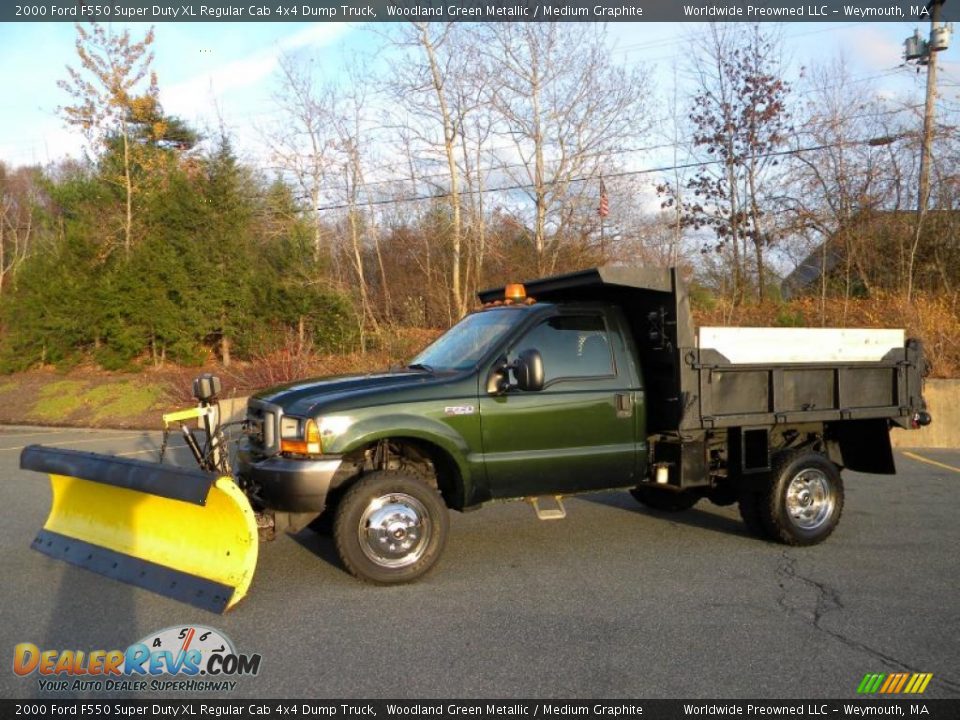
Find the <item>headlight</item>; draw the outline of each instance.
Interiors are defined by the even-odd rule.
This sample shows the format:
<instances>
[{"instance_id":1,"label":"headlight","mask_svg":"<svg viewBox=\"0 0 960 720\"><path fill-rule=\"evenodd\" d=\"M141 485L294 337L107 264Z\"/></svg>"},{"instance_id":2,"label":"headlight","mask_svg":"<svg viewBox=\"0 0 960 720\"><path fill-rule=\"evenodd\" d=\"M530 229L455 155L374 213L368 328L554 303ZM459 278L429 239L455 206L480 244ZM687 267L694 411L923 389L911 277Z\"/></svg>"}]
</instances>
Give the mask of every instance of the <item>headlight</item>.
<instances>
[{"instance_id":1,"label":"headlight","mask_svg":"<svg viewBox=\"0 0 960 720\"><path fill-rule=\"evenodd\" d=\"M303 419L285 415L281 420L281 452L286 452L304 455L317 455L322 454L322 447L320 433L316 422L312 419Z\"/></svg>"},{"instance_id":2,"label":"headlight","mask_svg":"<svg viewBox=\"0 0 960 720\"><path fill-rule=\"evenodd\" d=\"M289 416L283 416L281 420L281 425L280 429L281 435L281 439L289 439L294 440L303 438L303 425L305 421L300 418Z\"/></svg>"}]
</instances>

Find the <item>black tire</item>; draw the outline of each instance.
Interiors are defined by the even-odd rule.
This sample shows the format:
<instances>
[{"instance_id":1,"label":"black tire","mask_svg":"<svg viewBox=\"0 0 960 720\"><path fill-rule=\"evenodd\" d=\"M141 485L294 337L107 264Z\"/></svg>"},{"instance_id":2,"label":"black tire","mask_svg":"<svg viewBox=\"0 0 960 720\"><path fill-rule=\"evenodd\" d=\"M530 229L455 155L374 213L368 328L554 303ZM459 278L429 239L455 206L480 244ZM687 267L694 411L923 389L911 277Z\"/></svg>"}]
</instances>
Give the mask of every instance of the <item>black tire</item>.
<instances>
[{"instance_id":1,"label":"black tire","mask_svg":"<svg viewBox=\"0 0 960 720\"><path fill-rule=\"evenodd\" d=\"M308 528L317 534L326 537L332 537L339 504L344 493L340 486L330 491L329 491L325 500L325 508L321 514L309 523Z\"/></svg>"},{"instance_id":2,"label":"black tire","mask_svg":"<svg viewBox=\"0 0 960 720\"><path fill-rule=\"evenodd\" d=\"M714 504L720 506L728 506L738 502L740 496L736 487L728 480L714 486L707 492L706 497Z\"/></svg>"},{"instance_id":3,"label":"black tire","mask_svg":"<svg viewBox=\"0 0 960 720\"><path fill-rule=\"evenodd\" d=\"M332 536L334 523L336 512L335 508L328 508L316 518L308 524L309 529L319 535L327 537Z\"/></svg>"},{"instance_id":4,"label":"black tire","mask_svg":"<svg viewBox=\"0 0 960 720\"><path fill-rule=\"evenodd\" d=\"M652 509L664 512L682 512L690 509L698 502L701 496L688 490L684 491L668 490L646 485L642 485L630 490L631 495L641 504Z\"/></svg>"},{"instance_id":5,"label":"black tire","mask_svg":"<svg viewBox=\"0 0 960 720\"><path fill-rule=\"evenodd\" d=\"M776 460L770 474L771 484L767 491L760 495L760 514L764 529L769 538L788 545L799 546L813 545L823 541L834 531L841 517L844 501L844 490L841 475L836 465L823 455L813 452L782 453Z\"/></svg>"},{"instance_id":6,"label":"black tire","mask_svg":"<svg viewBox=\"0 0 960 720\"><path fill-rule=\"evenodd\" d=\"M744 523L750 533L759 538L767 540L773 539L768 533L764 524L762 515L763 511L764 493L753 491L744 491L739 498L739 512Z\"/></svg>"},{"instance_id":7,"label":"black tire","mask_svg":"<svg viewBox=\"0 0 960 720\"><path fill-rule=\"evenodd\" d=\"M333 527L333 535L337 551L346 569L360 580L383 585L410 582L426 574L437 562L445 545L449 524L448 511L439 493L419 477L401 472L377 471L364 476L345 493L338 506Z\"/></svg>"}]
</instances>

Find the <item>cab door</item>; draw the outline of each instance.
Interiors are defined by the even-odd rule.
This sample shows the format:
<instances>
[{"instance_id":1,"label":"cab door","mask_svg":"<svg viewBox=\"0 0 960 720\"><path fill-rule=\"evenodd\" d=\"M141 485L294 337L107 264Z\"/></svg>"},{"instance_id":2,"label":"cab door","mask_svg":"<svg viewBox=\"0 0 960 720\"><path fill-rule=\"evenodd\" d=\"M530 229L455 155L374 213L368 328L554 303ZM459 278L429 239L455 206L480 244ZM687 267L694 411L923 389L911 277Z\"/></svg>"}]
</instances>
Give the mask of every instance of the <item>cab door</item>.
<instances>
[{"instance_id":1,"label":"cab door","mask_svg":"<svg viewBox=\"0 0 960 720\"><path fill-rule=\"evenodd\" d=\"M625 355L626 350L611 317L602 309L561 312L544 319L525 333L508 351L507 360L511 363L520 352L534 347L542 354L545 384L540 392L512 390L501 396L482 395L479 401L483 452L488 484L492 496L502 498L577 492L635 484L637 387L631 387L631 373Z\"/></svg>"}]
</instances>

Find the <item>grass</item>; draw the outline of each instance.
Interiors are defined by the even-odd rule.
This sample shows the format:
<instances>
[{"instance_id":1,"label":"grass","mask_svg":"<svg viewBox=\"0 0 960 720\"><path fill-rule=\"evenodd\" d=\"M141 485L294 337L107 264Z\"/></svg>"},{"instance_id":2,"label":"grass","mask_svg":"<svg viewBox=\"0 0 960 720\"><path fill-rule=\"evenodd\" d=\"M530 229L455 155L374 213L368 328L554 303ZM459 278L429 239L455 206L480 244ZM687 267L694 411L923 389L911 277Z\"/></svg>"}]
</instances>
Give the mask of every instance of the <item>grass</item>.
<instances>
[{"instance_id":1,"label":"grass","mask_svg":"<svg viewBox=\"0 0 960 720\"><path fill-rule=\"evenodd\" d=\"M130 382L124 382L107 385L102 385L85 393L84 399L91 407L94 421L121 419L136 417L154 408L162 396L163 392L162 388L156 385L142 384Z\"/></svg>"},{"instance_id":2,"label":"grass","mask_svg":"<svg viewBox=\"0 0 960 720\"><path fill-rule=\"evenodd\" d=\"M30 415L40 421L60 422L79 414L95 423L118 421L136 418L156 406L162 395L162 388L156 385L137 383L129 381L113 382L90 388L88 383L75 380L61 380L48 384L42 388Z\"/></svg>"},{"instance_id":3,"label":"grass","mask_svg":"<svg viewBox=\"0 0 960 720\"><path fill-rule=\"evenodd\" d=\"M31 414L39 419L47 421L58 421L81 409L84 404L82 393L87 386L85 382L73 380L61 380L46 385L40 390L39 397L34 406Z\"/></svg>"},{"instance_id":4,"label":"grass","mask_svg":"<svg viewBox=\"0 0 960 720\"><path fill-rule=\"evenodd\" d=\"M5 394L9 392L15 391L20 389L20 384L14 381L4 383L0 384L0 395Z\"/></svg>"}]
</instances>

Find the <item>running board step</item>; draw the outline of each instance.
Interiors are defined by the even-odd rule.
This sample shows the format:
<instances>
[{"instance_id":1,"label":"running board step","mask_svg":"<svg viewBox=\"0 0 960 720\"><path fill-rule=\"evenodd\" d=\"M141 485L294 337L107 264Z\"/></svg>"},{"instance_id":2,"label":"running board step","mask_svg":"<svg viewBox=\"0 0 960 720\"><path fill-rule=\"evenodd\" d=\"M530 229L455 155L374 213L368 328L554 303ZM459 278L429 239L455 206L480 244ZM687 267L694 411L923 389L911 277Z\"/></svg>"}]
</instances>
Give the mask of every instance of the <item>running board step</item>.
<instances>
[{"instance_id":1,"label":"running board step","mask_svg":"<svg viewBox=\"0 0 960 720\"><path fill-rule=\"evenodd\" d=\"M550 520L558 520L566 518L566 511L562 501L562 496L558 495L555 496L532 497L526 499L532 506L539 520L543 521ZM541 508L540 501L547 497L551 497L557 506L553 508Z\"/></svg>"}]
</instances>

